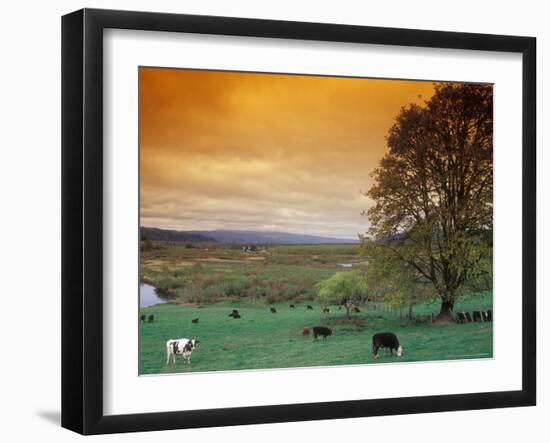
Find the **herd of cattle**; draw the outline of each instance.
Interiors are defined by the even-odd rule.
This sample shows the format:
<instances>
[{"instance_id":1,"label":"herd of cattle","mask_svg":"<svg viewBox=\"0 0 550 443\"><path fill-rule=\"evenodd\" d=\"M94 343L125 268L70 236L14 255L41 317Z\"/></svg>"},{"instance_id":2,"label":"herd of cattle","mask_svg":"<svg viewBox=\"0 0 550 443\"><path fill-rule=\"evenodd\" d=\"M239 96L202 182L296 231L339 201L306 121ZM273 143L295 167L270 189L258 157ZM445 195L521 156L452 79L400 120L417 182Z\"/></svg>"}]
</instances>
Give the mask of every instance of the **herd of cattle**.
<instances>
[{"instance_id":1,"label":"herd of cattle","mask_svg":"<svg viewBox=\"0 0 550 443\"><path fill-rule=\"evenodd\" d=\"M490 309L486 311L473 311L472 313L468 312L463 312L465 311L455 313L455 318L458 323L477 322L491 322L493 318L492 310Z\"/></svg>"},{"instance_id":2,"label":"herd of cattle","mask_svg":"<svg viewBox=\"0 0 550 443\"><path fill-rule=\"evenodd\" d=\"M179 339L171 339L166 342L166 365L171 361L176 364L176 356L182 356L184 363L190 364L191 357L193 352L197 347L199 340L192 338L181 338ZM381 332L372 335L372 351L375 359L379 358L379 352L381 348L389 351L392 356L395 350L397 357L401 357L403 353L403 349L395 333L391 332ZM461 312L454 313L457 323L476 322L485 322L492 321L492 310L485 311ZM321 337L325 340L333 334L333 330L326 326L314 326L312 327L303 327L301 334L302 337L307 337L313 335L314 341ZM148 316L142 314L139 320L143 323L147 320L150 324L156 318L152 314ZM237 319L242 318L238 309L233 309L227 316ZM331 312L329 308L321 306L322 311L327 315ZM191 319L193 324L198 324L200 318ZM274 307L270 307L270 312L274 314L278 312ZM313 310L312 305L307 305L307 310ZM360 312L360 308L354 307L354 312ZM290 304L290 309L295 309L295 305Z\"/></svg>"},{"instance_id":3,"label":"herd of cattle","mask_svg":"<svg viewBox=\"0 0 550 443\"><path fill-rule=\"evenodd\" d=\"M166 356L167 354L166 365L170 362L176 363L176 356L181 355L184 363L190 364L192 353L197 347L199 340L192 338L181 338L179 339L169 339L166 343ZM372 348L374 359L379 359L379 351L382 347L388 350L392 356L395 350L397 357L402 357L403 349L396 335L391 332L381 332L373 335L372 340ZM331 328L324 326L315 326L311 328L304 328L301 335L309 335L312 331L315 341L321 336L325 339L334 333Z\"/></svg>"},{"instance_id":4,"label":"herd of cattle","mask_svg":"<svg viewBox=\"0 0 550 443\"><path fill-rule=\"evenodd\" d=\"M141 323L145 323L146 320L150 323L154 321L154 315L152 314L151 313L148 317L144 314L140 316L140 321Z\"/></svg>"}]
</instances>

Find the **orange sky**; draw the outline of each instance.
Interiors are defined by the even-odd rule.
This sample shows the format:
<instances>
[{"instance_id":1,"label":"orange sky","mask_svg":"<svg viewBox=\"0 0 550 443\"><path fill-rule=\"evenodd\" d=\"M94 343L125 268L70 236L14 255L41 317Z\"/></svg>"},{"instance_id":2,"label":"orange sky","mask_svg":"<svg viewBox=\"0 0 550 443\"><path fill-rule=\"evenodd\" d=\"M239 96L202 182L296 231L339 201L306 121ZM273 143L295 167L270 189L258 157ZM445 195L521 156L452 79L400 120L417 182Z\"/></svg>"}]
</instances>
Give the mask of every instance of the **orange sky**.
<instances>
[{"instance_id":1,"label":"orange sky","mask_svg":"<svg viewBox=\"0 0 550 443\"><path fill-rule=\"evenodd\" d=\"M385 136L400 108L412 102L420 103L433 95L433 84L425 82L364 79L141 68L140 73L140 139L141 225L183 230L238 229L282 231L345 238L357 238L357 234L365 232L368 226L366 217L359 215L372 204L360 192L368 189L372 183L369 174L386 152Z\"/></svg>"}]
</instances>

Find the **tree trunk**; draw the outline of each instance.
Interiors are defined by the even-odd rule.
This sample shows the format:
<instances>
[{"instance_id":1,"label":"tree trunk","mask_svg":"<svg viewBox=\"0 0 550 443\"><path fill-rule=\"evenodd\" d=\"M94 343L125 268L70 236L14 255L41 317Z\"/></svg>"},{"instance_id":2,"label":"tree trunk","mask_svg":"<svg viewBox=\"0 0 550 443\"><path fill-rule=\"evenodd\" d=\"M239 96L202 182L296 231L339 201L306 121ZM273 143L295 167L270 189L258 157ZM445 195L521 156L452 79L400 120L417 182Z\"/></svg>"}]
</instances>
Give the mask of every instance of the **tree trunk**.
<instances>
[{"instance_id":1,"label":"tree trunk","mask_svg":"<svg viewBox=\"0 0 550 443\"><path fill-rule=\"evenodd\" d=\"M350 307L347 303L345 304L346 310L346 315L349 320L350 316Z\"/></svg>"},{"instance_id":2,"label":"tree trunk","mask_svg":"<svg viewBox=\"0 0 550 443\"><path fill-rule=\"evenodd\" d=\"M442 298L442 301L440 311L435 321L437 323L443 323L454 322L453 308L454 306L454 298Z\"/></svg>"},{"instance_id":3,"label":"tree trunk","mask_svg":"<svg viewBox=\"0 0 550 443\"><path fill-rule=\"evenodd\" d=\"M409 307L408 312L408 319L411 320L413 319L413 305L414 307L413 303L410 303L408 309Z\"/></svg>"}]
</instances>

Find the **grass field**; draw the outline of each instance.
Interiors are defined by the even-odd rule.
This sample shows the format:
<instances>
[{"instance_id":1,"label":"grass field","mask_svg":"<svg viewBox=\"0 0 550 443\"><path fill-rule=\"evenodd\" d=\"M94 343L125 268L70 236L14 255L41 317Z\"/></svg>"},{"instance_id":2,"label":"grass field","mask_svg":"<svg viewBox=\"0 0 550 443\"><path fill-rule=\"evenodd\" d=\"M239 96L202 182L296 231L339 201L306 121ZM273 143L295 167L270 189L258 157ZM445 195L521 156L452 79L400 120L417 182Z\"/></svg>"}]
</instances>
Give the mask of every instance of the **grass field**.
<instances>
[{"instance_id":1,"label":"grass field","mask_svg":"<svg viewBox=\"0 0 550 443\"><path fill-rule=\"evenodd\" d=\"M169 296L175 302L141 309L141 314L155 314L155 322L140 324L140 374L317 366L488 357L492 357L492 323L448 324L418 324L400 317L399 312L386 310L383 304L364 306L361 313L353 315L353 322L346 321L344 311L332 306L332 314L324 315L316 299L316 284L338 272L352 271L341 264L353 264L353 270L365 266L357 244L307 245L280 245L261 248L253 253L243 251L242 246L217 244L185 245L156 244L154 248L141 252L141 278ZM195 338L201 341L192 358L192 365L184 366L180 356L177 364L166 365L165 344L169 338ZM397 334L404 348L404 355L400 358L382 354L380 359L374 361L371 349L371 337L375 332L391 331ZM492 293L460 298L454 310L484 310L492 307ZM302 338L300 334L303 326L328 325L335 333L325 341L314 342L312 337ZM438 301L415 306L414 315L418 317L439 311ZM234 308L239 309L242 318L234 319L228 315ZM278 314L271 314L268 309L273 306ZM305 310L308 304L314 306L314 311ZM193 318L199 318L199 324L190 323ZM296 309L289 309L290 302L296 304Z\"/></svg>"},{"instance_id":2,"label":"grass field","mask_svg":"<svg viewBox=\"0 0 550 443\"><path fill-rule=\"evenodd\" d=\"M345 314L334 306L330 315L323 314L316 302L303 302L291 310L287 302L270 305L254 300L245 299L240 301L209 304L201 307L164 304L142 309L141 313L155 315L155 322L140 324L140 374L159 374L164 373L321 366L333 365L400 362L492 357L492 323L446 324L419 324L400 318L397 312L387 312L367 308L353 316L353 323L345 322ZM191 365L184 365L180 356L175 364L166 365L165 343L168 338L199 338L199 348L193 353ZM397 334L404 348L404 355L400 358L381 352L379 360L373 359L371 347L372 333L392 330ZM487 293L460 299L455 310L470 310L487 309L492 307L492 293ZM334 329L334 335L323 341L315 342L312 337L302 338L300 333L303 326L327 325ZM422 314L437 312L438 307L436 303L420 305L415 309L415 313ZM239 309L242 319L234 319L227 316L233 308ZM272 315L269 311L270 306L276 307L277 313ZM315 306L313 311L306 310L307 303ZM199 318L199 324L191 324L192 318Z\"/></svg>"}]
</instances>

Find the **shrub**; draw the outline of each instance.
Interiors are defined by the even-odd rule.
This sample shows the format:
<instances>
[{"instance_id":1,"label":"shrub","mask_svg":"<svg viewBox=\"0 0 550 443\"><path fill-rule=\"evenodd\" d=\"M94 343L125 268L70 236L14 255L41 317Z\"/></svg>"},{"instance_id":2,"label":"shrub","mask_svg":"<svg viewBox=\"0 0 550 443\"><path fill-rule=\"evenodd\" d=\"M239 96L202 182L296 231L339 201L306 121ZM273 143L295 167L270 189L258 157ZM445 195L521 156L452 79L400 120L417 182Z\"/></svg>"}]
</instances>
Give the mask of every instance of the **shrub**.
<instances>
[{"instance_id":1,"label":"shrub","mask_svg":"<svg viewBox=\"0 0 550 443\"><path fill-rule=\"evenodd\" d=\"M271 288L272 289L267 289L267 292L265 298L266 303L271 304L278 303L286 300L284 296L278 291Z\"/></svg>"},{"instance_id":2,"label":"shrub","mask_svg":"<svg viewBox=\"0 0 550 443\"><path fill-rule=\"evenodd\" d=\"M284 288L283 293L283 295L285 299L289 300L291 299L295 299L302 292L297 286L293 285L288 285Z\"/></svg>"},{"instance_id":3,"label":"shrub","mask_svg":"<svg viewBox=\"0 0 550 443\"><path fill-rule=\"evenodd\" d=\"M140 251L144 252L147 251L151 251L153 248L153 244L151 240L147 239L140 242Z\"/></svg>"},{"instance_id":4,"label":"shrub","mask_svg":"<svg viewBox=\"0 0 550 443\"><path fill-rule=\"evenodd\" d=\"M316 299L316 295L313 292L309 291L311 292L306 292L302 293L294 298L294 301L298 303L305 301L312 301Z\"/></svg>"}]
</instances>

